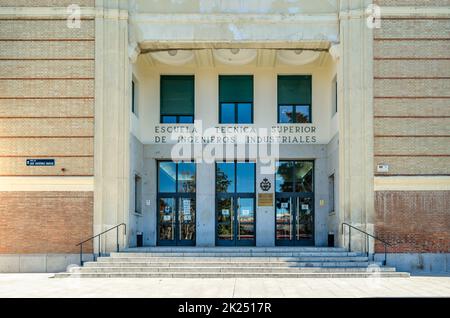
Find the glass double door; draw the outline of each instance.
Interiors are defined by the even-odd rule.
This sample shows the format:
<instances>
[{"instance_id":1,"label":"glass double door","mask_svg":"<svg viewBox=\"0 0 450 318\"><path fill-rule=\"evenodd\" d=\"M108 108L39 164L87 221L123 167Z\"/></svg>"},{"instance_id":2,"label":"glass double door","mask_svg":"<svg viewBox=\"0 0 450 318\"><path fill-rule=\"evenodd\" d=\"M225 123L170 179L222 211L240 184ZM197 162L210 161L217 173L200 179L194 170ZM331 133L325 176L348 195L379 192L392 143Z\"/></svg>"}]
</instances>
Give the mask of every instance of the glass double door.
<instances>
[{"instance_id":1,"label":"glass double door","mask_svg":"<svg viewBox=\"0 0 450 318\"><path fill-rule=\"evenodd\" d=\"M158 237L158 245L182 245L193 246L195 245L196 231L196 206L195 197L191 196L168 196L168 197L159 197Z\"/></svg>"},{"instance_id":2,"label":"glass double door","mask_svg":"<svg viewBox=\"0 0 450 318\"><path fill-rule=\"evenodd\" d=\"M276 245L314 245L314 197L312 196L295 194L291 195L283 194L285 195L277 195L276 200Z\"/></svg>"},{"instance_id":3,"label":"glass double door","mask_svg":"<svg viewBox=\"0 0 450 318\"><path fill-rule=\"evenodd\" d=\"M217 199L216 216L217 221L216 240L217 245L226 246L251 246L255 245L255 198L248 196L233 195L229 196L222 196Z\"/></svg>"}]
</instances>

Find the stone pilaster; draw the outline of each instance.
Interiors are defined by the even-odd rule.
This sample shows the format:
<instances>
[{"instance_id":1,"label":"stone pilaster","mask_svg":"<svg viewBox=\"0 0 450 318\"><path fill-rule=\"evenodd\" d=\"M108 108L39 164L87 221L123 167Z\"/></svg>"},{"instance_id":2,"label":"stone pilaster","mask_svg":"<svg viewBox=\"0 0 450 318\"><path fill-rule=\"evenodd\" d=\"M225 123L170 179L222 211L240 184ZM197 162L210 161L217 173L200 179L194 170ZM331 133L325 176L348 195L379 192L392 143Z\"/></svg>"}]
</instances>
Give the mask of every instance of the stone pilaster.
<instances>
[{"instance_id":1,"label":"stone pilaster","mask_svg":"<svg viewBox=\"0 0 450 318\"><path fill-rule=\"evenodd\" d=\"M273 195L273 203L275 203L275 174L263 174L262 166L262 162L257 162L256 169L256 183L255 188L256 192L256 245L265 247L270 246L275 246L275 211L274 206L265 206L261 205L258 198L258 194L269 195ZM270 183L270 189L264 191L260 185L265 179Z\"/></svg>"},{"instance_id":2,"label":"stone pilaster","mask_svg":"<svg viewBox=\"0 0 450 318\"><path fill-rule=\"evenodd\" d=\"M117 1L97 1L96 32L96 47L95 60L96 64L95 105L95 181L94 204L94 233L96 234L128 220L129 191L129 79L130 81L128 54L128 15L126 11L120 10ZM115 249L116 234L113 230L101 244L109 251ZM126 238L120 233L119 237L121 246L127 245Z\"/></svg>"},{"instance_id":3,"label":"stone pilaster","mask_svg":"<svg viewBox=\"0 0 450 318\"><path fill-rule=\"evenodd\" d=\"M338 71L340 116L339 123L340 127L339 148L340 155L339 159L340 173L340 222L347 222L370 233L373 232L374 201L373 192L373 105L373 76L372 64L373 60L372 43L373 39L372 30L366 24L365 10L370 1L353 1L345 0L341 2L340 15L340 57ZM364 248L364 236L358 235L353 230L352 244L353 248ZM346 245L348 241L348 233L346 233ZM344 243L341 235L340 242Z\"/></svg>"},{"instance_id":4,"label":"stone pilaster","mask_svg":"<svg viewBox=\"0 0 450 318\"><path fill-rule=\"evenodd\" d=\"M215 219L215 164L202 162L197 164L197 180L196 205L197 209L196 230L196 246L215 246L215 232L216 228Z\"/></svg>"}]
</instances>

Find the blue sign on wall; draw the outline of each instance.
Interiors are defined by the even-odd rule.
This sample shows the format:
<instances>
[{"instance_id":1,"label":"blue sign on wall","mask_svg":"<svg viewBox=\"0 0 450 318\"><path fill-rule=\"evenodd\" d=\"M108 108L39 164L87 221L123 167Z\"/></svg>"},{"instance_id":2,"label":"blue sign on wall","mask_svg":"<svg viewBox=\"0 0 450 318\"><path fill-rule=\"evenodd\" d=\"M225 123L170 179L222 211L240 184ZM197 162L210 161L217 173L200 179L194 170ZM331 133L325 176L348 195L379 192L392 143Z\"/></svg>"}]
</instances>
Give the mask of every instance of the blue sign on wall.
<instances>
[{"instance_id":1,"label":"blue sign on wall","mask_svg":"<svg viewBox=\"0 0 450 318\"><path fill-rule=\"evenodd\" d=\"M55 166L55 159L27 159L26 161L26 165L29 166Z\"/></svg>"}]
</instances>

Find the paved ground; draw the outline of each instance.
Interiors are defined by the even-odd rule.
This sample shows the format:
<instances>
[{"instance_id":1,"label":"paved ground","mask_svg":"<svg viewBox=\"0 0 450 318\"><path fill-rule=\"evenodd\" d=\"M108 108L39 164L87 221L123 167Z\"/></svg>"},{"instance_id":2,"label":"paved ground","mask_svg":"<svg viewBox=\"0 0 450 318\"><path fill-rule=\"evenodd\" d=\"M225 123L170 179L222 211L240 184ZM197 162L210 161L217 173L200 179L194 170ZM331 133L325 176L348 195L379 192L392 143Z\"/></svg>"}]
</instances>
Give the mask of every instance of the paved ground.
<instances>
[{"instance_id":1,"label":"paved ground","mask_svg":"<svg viewBox=\"0 0 450 318\"><path fill-rule=\"evenodd\" d=\"M222 298L243 297L292 297L296 298L305 297L444 297L450 297L450 276L416 276L409 278L373 278L363 279L357 278L335 279L204 279L77 279L70 278L62 279L50 278L52 274L0 274L0 298L11 297L169 297L218 297Z\"/></svg>"}]
</instances>

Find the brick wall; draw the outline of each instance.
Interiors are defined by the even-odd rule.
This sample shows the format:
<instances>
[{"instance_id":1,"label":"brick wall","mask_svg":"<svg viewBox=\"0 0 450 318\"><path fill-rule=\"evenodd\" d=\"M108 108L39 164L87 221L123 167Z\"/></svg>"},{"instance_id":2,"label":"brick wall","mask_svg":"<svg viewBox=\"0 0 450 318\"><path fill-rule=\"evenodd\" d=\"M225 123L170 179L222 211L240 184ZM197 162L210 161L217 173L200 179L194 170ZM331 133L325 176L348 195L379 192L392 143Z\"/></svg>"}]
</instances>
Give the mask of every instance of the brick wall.
<instances>
[{"instance_id":1,"label":"brick wall","mask_svg":"<svg viewBox=\"0 0 450 318\"><path fill-rule=\"evenodd\" d=\"M412 17L405 18L382 16L381 28L374 31L374 170L376 176L394 176L399 175L422 176L450 175L450 17ZM375 193L375 234L395 245L389 252L411 253L430 252L450 252L450 191L380 191ZM450 0L379 0L375 3L384 6L450 6ZM377 173L376 168L377 163L389 163L389 173ZM376 252L383 252L383 246L376 243Z\"/></svg>"},{"instance_id":2,"label":"brick wall","mask_svg":"<svg viewBox=\"0 0 450 318\"><path fill-rule=\"evenodd\" d=\"M92 235L93 221L93 192L0 192L0 254L55 253L78 253L79 249L76 244ZM87 244L85 249L86 253L92 250L92 244Z\"/></svg>"},{"instance_id":3,"label":"brick wall","mask_svg":"<svg viewBox=\"0 0 450 318\"><path fill-rule=\"evenodd\" d=\"M374 141L375 147L374 170L376 175L450 175L450 29L450 18L424 17L412 17L404 18L383 16L381 28L374 31ZM439 1L407 1L412 5L446 5ZM376 173L377 163L388 163L389 173ZM380 1L379 5L404 5L405 1Z\"/></svg>"},{"instance_id":4,"label":"brick wall","mask_svg":"<svg viewBox=\"0 0 450 318\"><path fill-rule=\"evenodd\" d=\"M450 191L385 191L381 192L376 192L375 198L376 230L375 234L381 238L393 243L394 247L388 251L401 253L412 252L416 253L423 252L433 253L440 252L450 253ZM383 245L376 243L376 252L383 252Z\"/></svg>"},{"instance_id":5,"label":"brick wall","mask_svg":"<svg viewBox=\"0 0 450 318\"><path fill-rule=\"evenodd\" d=\"M36 176L93 176L95 47L95 21L91 18L82 18L80 29L69 29L65 19L61 17L36 18L28 17L7 17L0 20L0 176ZM93 192L59 192L0 192L0 254L79 253L79 248L74 245L93 234ZM35 1L21 0L0 0L0 7L65 7L73 3L83 6L95 6L95 0L39 0ZM26 167L26 158L53 158L57 161L55 167ZM86 252L92 247L86 245Z\"/></svg>"},{"instance_id":6,"label":"brick wall","mask_svg":"<svg viewBox=\"0 0 450 318\"><path fill-rule=\"evenodd\" d=\"M0 176L93 176L94 97L95 57L95 21L91 19L82 19L80 29L68 28L65 18L48 18L38 19L26 18L0 19L0 86ZM29 4L47 6L64 6L74 1L10 1L0 0L0 5L4 6ZM53 158L57 161L55 167L27 167L25 163L27 158ZM85 0L76 2L81 5L94 5L94 1Z\"/></svg>"}]
</instances>

